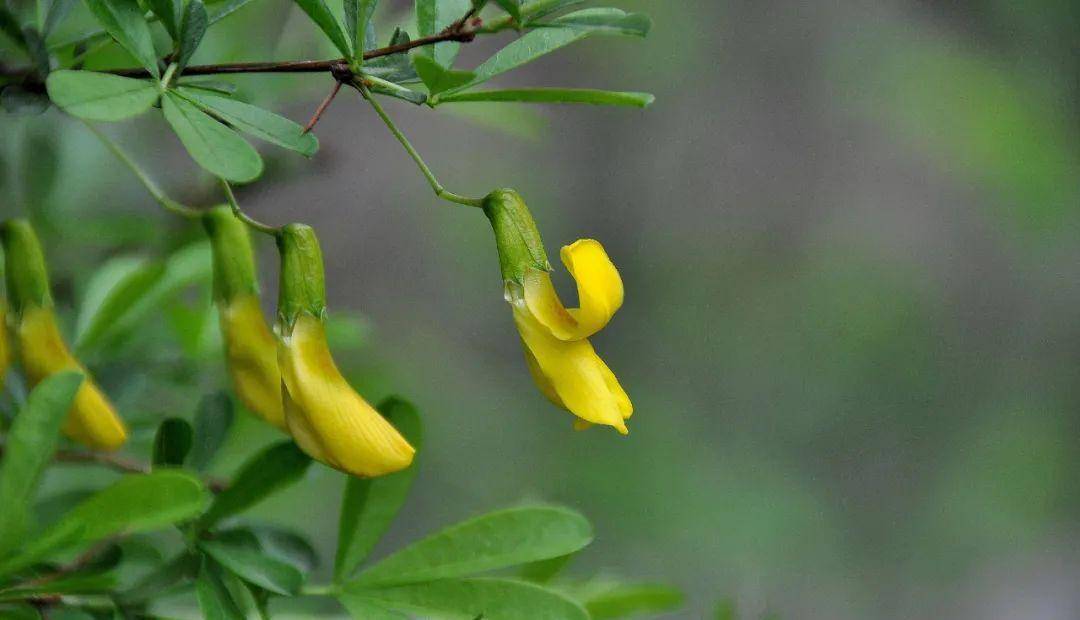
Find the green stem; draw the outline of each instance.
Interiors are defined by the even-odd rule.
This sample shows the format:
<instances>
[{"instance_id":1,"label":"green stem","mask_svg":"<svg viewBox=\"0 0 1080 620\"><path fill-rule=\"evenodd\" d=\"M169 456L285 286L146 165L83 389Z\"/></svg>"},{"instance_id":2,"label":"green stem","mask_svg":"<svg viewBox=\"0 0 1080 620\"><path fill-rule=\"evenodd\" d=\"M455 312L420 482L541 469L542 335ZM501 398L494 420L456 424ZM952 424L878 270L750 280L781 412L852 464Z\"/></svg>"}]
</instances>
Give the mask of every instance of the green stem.
<instances>
[{"instance_id":1,"label":"green stem","mask_svg":"<svg viewBox=\"0 0 1080 620\"><path fill-rule=\"evenodd\" d=\"M193 219L201 216L201 211L178 202L168 197L164 192L148 175L145 171L120 148L118 144L92 124L84 120L84 124L122 163L126 165L144 186L154 199L165 209L175 214L186 218Z\"/></svg>"},{"instance_id":2,"label":"green stem","mask_svg":"<svg viewBox=\"0 0 1080 620\"><path fill-rule=\"evenodd\" d=\"M227 200L232 210L236 217L255 230L276 237L280 234L280 229L268 225L260 222L252 218L241 210L230 185L225 179L219 179L226 195Z\"/></svg>"},{"instance_id":3,"label":"green stem","mask_svg":"<svg viewBox=\"0 0 1080 620\"><path fill-rule=\"evenodd\" d=\"M414 161L438 197L462 205L476 207L483 207L483 199L470 198L456 194L445 189L406 137L395 124L364 84L358 80L357 87L363 97L367 100L384 123Z\"/></svg>"}]
</instances>

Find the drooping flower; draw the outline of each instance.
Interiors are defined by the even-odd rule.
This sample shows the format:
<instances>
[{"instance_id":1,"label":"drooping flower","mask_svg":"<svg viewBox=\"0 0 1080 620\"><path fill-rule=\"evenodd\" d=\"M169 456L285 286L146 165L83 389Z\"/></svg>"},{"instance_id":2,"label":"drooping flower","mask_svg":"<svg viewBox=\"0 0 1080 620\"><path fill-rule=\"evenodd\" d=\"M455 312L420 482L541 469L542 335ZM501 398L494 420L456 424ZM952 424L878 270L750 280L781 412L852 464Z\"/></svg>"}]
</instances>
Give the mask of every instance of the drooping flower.
<instances>
[{"instance_id":1,"label":"drooping flower","mask_svg":"<svg viewBox=\"0 0 1080 620\"><path fill-rule=\"evenodd\" d=\"M21 364L29 384L33 386L55 373L67 370L79 370L86 377L79 388L63 426L64 434L92 449L115 450L126 441L127 430L114 408L92 379L86 369L70 352L60 333L55 318L43 254L37 236L26 220L9 220L0 227L0 237L5 253L7 290L13 305L15 334Z\"/></svg>"},{"instance_id":2,"label":"drooping flower","mask_svg":"<svg viewBox=\"0 0 1080 620\"><path fill-rule=\"evenodd\" d=\"M632 403L613 373L595 351L588 338L604 327L622 304L624 295L623 285L617 270L600 243L591 239L583 239L562 248L560 254L564 264L576 282L580 307L567 309L558 297L550 277L551 268L532 217L520 196L512 189L495 190L485 198L484 209L495 231L507 300L512 306L514 320L520 334L529 370L542 393L552 402L577 416L575 427L580 429L595 424L612 426L622 434L628 433L625 422L633 413Z\"/></svg>"},{"instance_id":3,"label":"drooping flower","mask_svg":"<svg viewBox=\"0 0 1080 620\"><path fill-rule=\"evenodd\" d=\"M292 224L283 228L278 239L281 258L278 361L281 372L285 423L301 449L317 460L351 475L362 477L374 477L405 469L412 461L415 450L403 436L352 388L338 370L328 347L324 326L325 292L322 256L314 231L306 225Z\"/></svg>"},{"instance_id":4,"label":"drooping flower","mask_svg":"<svg viewBox=\"0 0 1080 620\"><path fill-rule=\"evenodd\" d=\"M246 225L236 218L228 206L219 206L205 212L203 222L211 240L214 270L214 295L219 313L219 320L225 345L226 362L234 390L244 406L268 422L286 431L281 392L281 381L277 357L277 342L267 323L260 307L254 257Z\"/></svg>"}]
</instances>

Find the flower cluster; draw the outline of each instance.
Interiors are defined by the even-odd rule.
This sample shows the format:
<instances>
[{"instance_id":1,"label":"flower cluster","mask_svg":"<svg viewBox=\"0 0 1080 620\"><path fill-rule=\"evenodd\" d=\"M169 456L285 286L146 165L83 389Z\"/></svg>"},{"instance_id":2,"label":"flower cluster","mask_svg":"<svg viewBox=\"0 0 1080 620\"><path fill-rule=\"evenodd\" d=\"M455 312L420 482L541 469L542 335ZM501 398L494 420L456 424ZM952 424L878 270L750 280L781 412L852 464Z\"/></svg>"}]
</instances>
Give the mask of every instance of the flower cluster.
<instances>
[{"instance_id":1,"label":"flower cluster","mask_svg":"<svg viewBox=\"0 0 1080 620\"><path fill-rule=\"evenodd\" d=\"M327 465L357 477L374 477L402 470L411 464L416 451L398 430L348 384L335 363L327 343L325 329L326 299L322 253L312 227L294 223L274 230L280 257L280 282L276 325L271 329L261 309L255 261L247 226L227 205L206 210L201 217L213 249L214 297L218 309L228 371L235 393L244 407L291 436L304 452ZM553 288L550 266L536 224L518 192L502 188L489 194L481 203L495 234L504 288L523 345L527 366L542 394L577 417L575 428L606 424L624 435L633 406L616 378L588 340L603 328L623 303L623 282L600 242L584 238L560 249L561 260L577 284L579 308L566 308ZM65 369L86 370L68 349L57 327L42 248L30 224L23 220L11 220L0 227L7 268L7 290L12 304L9 322L6 307L0 299L0 318L11 324L22 368L31 385ZM91 448L111 450L123 445L127 434L123 421L88 374L77 394L63 429L69 437ZM6 330L0 330L0 379L9 358Z\"/></svg>"}]
</instances>

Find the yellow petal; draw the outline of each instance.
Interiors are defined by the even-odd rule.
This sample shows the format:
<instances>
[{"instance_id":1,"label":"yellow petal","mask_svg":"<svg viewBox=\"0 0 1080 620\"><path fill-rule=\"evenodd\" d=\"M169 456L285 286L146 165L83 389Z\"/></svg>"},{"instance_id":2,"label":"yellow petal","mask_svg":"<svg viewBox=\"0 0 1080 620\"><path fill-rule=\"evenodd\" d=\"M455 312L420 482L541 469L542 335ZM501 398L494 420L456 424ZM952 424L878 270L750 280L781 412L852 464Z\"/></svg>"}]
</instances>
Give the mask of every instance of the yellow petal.
<instances>
[{"instance_id":1,"label":"yellow petal","mask_svg":"<svg viewBox=\"0 0 1080 620\"><path fill-rule=\"evenodd\" d=\"M76 395L63 427L64 432L72 439L94 449L111 450L119 448L126 440L126 427L111 404L94 382L83 366L71 355L58 330L53 313L50 309L31 307L23 311L17 333L22 364L31 387L53 374L62 370L77 369L86 376Z\"/></svg>"},{"instance_id":2,"label":"yellow petal","mask_svg":"<svg viewBox=\"0 0 1080 620\"><path fill-rule=\"evenodd\" d=\"M541 390L554 402L589 423L612 426L624 435L628 432L624 421L632 411L629 399L609 369L599 357L587 339L565 341L554 337L546 327L535 320L526 307L514 306L514 318L522 339L533 376Z\"/></svg>"},{"instance_id":3,"label":"yellow petal","mask_svg":"<svg viewBox=\"0 0 1080 620\"><path fill-rule=\"evenodd\" d=\"M277 341L267 325L256 295L240 295L220 307L221 326L225 342L227 365L235 392L245 407L282 430L286 430L282 403L281 382L277 356Z\"/></svg>"},{"instance_id":4,"label":"yellow petal","mask_svg":"<svg viewBox=\"0 0 1080 620\"><path fill-rule=\"evenodd\" d=\"M279 363L285 388L283 392L285 420L298 445L312 457L344 472L361 477L379 476L403 469L411 463L415 450L399 432L353 390L339 372L328 349L322 322L309 315L301 315L296 321L291 335L282 339L279 344Z\"/></svg>"},{"instance_id":5,"label":"yellow petal","mask_svg":"<svg viewBox=\"0 0 1080 620\"><path fill-rule=\"evenodd\" d=\"M577 340L586 338L602 329L621 306L624 298L624 288L617 270L600 243L591 239L583 239L562 248L560 253L564 264L576 281L580 308L566 309L557 295L548 273L536 270L529 270L524 277L524 298L529 310L539 322L560 340Z\"/></svg>"}]
</instances>

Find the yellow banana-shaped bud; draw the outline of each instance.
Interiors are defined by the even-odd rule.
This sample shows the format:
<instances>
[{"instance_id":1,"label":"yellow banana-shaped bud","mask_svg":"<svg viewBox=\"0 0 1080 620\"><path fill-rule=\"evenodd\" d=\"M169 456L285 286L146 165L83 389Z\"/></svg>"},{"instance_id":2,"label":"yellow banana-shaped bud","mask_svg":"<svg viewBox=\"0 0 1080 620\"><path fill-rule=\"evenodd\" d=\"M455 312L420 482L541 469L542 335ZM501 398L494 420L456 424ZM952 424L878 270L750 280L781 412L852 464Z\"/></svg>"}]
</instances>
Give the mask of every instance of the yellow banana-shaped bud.
<instances>
[{"instance_id":1,"label":"yellow banana-shaped bud","mask_svg":"<svg viewBox=\"0 0 1080 620\"><path fill-rule=\"evenodd\" d=\"M286 426L301 449L317 460L349 474L360 477L374 477L405 469L412 461L415 450L402 435L351 387L338 370L328 347L323 322L325 311L325 289L321 251L313 230L305 225L293 224L282 228L278 241L281 257L278 357L283 386L282 393Z\"/></svg>"},{"instance_id":2,"label":"yellow banana-shaped bud","mask_svg":"<svg viewBox=\"0 0 1080 620\"><path fill-rule=\"evenodd\" d=\"M277 341L267 324L259 303L254 257L246 225L234 216L228 206L220 206L206 211L203 221L211 240L214 270L214 290L225 347L226 363L235 392L243 405L248 409L282 430L286 430L281 395L281 381L277 358Z\"/></svg>"},{"instance_id":3,"label":"yellow banana-shaped bud","mask_svg":"<svg viewBox=\"0 0 1080 620\"><path fill-rule=\"evenodd\" d=\"M589 238L561 248L562 261L577 283L580 308L565 309L552 284L549 264L533 220L520 196L512 190L496 190L485 199L484 208L495 230L507 301L511 304L515 323L521 337L529 370L541 392L555 404L576 415L575 428L583 429L595 424L611 426L624 435L628 432L625 422L633 412L632 403L613 373L595 351L587 338L605 326L623 303L624 289L618 272L600 243Z\"/></svg>"},{"instance_id":4,"label":"yellow banana-shaped bud","mask_svg":"<svg viewBox=\"0 0 1080 620\"><path fill-rule=\"evenodd\" d=\"M125 442L127 435L126 427L111 404L94 382L83 366L69 351L59 331L53 310L44 258L39 242L30 224L24 220L10 220L0 226L0 241L5 251L7 291L11 299L14 312L14 328L20 360L29 384L33 386L55 373L74 368L86 376L76 395L62 430L72 439L94 449L115 450Z\"/></svg>"}]
</instances>

